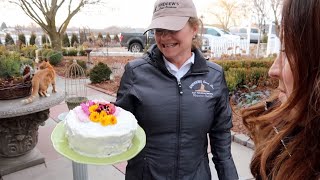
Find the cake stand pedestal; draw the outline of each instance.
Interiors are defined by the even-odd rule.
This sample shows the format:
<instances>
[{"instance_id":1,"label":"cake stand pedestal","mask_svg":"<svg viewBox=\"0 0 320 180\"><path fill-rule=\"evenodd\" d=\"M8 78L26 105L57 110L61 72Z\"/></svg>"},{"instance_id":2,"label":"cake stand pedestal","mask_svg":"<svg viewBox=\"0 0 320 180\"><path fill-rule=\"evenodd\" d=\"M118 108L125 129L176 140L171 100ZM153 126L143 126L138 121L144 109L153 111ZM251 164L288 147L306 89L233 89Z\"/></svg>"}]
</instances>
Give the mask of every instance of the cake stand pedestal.
<instances>
[{"instance_id":1,"label":"cake stand pedestal","mask_svg":"<svg viewBox=\"0 0 320 180\"><path fill-rule=\"evenodd\" d=\"M88 174L87 165L85 164L75 163L77 162L72 161L73 175L73 179L76 180L88 180Z\"/></svg>"},{"instance_id":2,"label":"cake stand pedestal","mask_svg":"<svg viewBox=\"0 0 320 180\"><path fill-rule=\"evenodd\" d=\"M88 175L87 164L83 164L72 161L73 178L73 180L88 180ZM58 117L58 118L60 121L64 121L66 116L68 113L69 112L65 112L61 113Z\"/></svg>"},{"instance_id":3,"label":"cake stand pedestal","mask_svg":"<svg viewBox=\"0 0 320 180\"><path fill-rule=\"evenodd\" d=\"M87 164L83 164L72 161L73 176L73 180L88 180L88 175ZM71 110L77 106L78 106L83 102L87 101L88 99L85 97L70 97L72 98L68 98L65 100L67 104L69 110ZM89 59L89 55L91 51L92 50L88 51L87 50L88 55L88 59ZM65 116L64 117L60 117L64 120ZM60 115L63 116L63 114Z\"/></svg>"},{"instance_id":4,"label":"cake stand pedestal","mask_svg":"<svg viewBox=\"0 0 320 180\"><path fill-rule=\"evenodd\" d=\"M88 175L87 164L83 164L72 161L73 177L74 180L88 180ZM60 120L61 121L65 120L65 118L68 113L69 112L64 112L62 113L58 116L59 121Z\"/></svg>"},{"instance_id":5,"label":"cake stand pedestal","mask_svg":"<svg viewBox=\"0 0 320 180\"><path fill-rule=\"evenodd\" d=\"M43 156L37 148L35 148L38 141L38 132L39 126L43 126L49 117L49 108L58 104L64 100L64 92L51 94L51 97L39 98L40 97L35 98L34 102L30 104L24 104L20 101L25 98L9 100L0 100L0 177L29 167L44 163L45 161Z\"/></svg>"}]
</instances>

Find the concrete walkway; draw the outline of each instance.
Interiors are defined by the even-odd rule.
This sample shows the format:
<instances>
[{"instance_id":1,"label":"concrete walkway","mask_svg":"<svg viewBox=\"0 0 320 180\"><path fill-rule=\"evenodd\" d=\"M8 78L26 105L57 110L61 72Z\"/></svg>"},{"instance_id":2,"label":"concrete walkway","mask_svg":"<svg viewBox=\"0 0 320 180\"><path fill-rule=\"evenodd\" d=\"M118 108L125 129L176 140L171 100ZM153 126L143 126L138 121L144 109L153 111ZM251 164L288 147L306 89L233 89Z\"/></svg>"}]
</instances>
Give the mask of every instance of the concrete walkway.
<instances>
[{"instance_id":1,"label":"concrete walkway","mask_svg":"<svg viewBox=\"0 0 320 180\"><path fill-rule=\"evenodd\" d=\"M39 128L39 136L38 143L36 148L44 155L46 163L35 166L19 171L3 176L3 180L69 180L73 180L72 169L72 161L64 157L55 151L50 140L51 133L59 120L58 116L62 113L68 111L67 105L63 102L58 105L50 109L50 118L46 121L45 125ZM112 165L100 166L88 165L88 172L89 180L125 180L125 173L126 161L118 164ZM249 168L249 165L253 152L251 148L232 142L232 153L239 175L242 180L252 178ZM115 97L106 94L88 87L88 99L103 99L109 101L115 101ZM57 84L58 90L63 91L64 89L64 79L57 77ZM218 180L214 166L211 160L210 164L213 180ZM213 156L209 153L210 158Z\"/></svg>"}]
</instances>

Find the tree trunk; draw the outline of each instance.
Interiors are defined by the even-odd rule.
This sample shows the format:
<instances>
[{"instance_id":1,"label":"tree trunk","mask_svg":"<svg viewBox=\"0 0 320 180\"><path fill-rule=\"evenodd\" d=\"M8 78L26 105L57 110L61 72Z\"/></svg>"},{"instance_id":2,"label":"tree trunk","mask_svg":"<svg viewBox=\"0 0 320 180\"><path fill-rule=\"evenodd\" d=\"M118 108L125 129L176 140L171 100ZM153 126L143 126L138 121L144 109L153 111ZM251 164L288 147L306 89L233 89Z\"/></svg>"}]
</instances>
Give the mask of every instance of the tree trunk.
<instances>
[{"instance_id":1,"label":"tree trunk","mask_svg":"<svg viewBox=\"0 0 320 180\"><path fill-rule=\"evenodd\" d=\"M260 53L260 49L261 37L262 33L261 35L261 29L259 32L259 36L257 45L256 58L258 58Z\"/></svg>"},{"instance_id":2,"label":"tree trunk","mask_svg":"<svg viewBox=\"0 0 320 180\"><path fill-rule=\"evenodd\" d=\"M51 41L51 45L53 49L57 51L61 51L62 49L62 37L59 33L55 32L51 33L49 35Z\"/></svg>"}]
</instances>

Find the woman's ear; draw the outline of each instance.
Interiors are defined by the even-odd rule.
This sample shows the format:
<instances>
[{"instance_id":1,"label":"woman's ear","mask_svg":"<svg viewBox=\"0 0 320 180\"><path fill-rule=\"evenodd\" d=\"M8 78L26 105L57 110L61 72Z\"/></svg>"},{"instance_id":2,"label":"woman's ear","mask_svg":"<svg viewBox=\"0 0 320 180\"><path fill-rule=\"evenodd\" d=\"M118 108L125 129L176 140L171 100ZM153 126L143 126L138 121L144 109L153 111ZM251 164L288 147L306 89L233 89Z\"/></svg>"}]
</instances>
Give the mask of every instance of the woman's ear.
<instances>
[{"instance_id":1,"label":"woman's ear","mask_svg":"<svg viewBox=\"0 0 320 180\"><path fill-rule=\"evenodd\" d=\"M196 39L198 33L199 27L197 26L193 26L192 29L193 36L192 37L193 40Z\"/></svg>"},{"instance_id":2,"label":"woman's ear","mask_svg":"<svg viewBox=\"0 0 320 180\"><path fill-rule=\"evenodd\" d=\"M196 35L197 34L199 30L199 25L198 27L197 25L193 27L194 35Z\"/></svg>"}]
</instances>

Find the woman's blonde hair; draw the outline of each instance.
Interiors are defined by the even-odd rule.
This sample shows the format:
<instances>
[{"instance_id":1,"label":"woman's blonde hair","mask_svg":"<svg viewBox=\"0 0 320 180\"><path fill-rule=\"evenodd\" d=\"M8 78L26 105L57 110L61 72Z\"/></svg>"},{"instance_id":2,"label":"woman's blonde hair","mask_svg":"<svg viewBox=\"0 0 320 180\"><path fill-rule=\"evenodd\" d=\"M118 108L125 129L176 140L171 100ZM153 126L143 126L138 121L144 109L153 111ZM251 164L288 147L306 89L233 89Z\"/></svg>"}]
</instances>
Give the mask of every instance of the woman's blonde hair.
<instances>
[{"instance_id":1,"label":"woman's blonde hair","mask_svg":"<svg viewBox=\"0 0 320 180\"><path fill-rule=\"evenodd\" d=\"M193 39L192 44L192 49L199 48L201 48L202 42L202 31L203 25L202 21L198 18L194 17L190 17L189 21L188 19L188 23L189 23L191 27L198 27L199 31L198 32Z\"/></svg>"}]
</instances>

